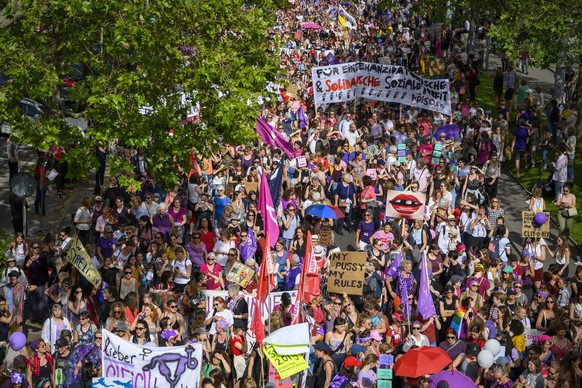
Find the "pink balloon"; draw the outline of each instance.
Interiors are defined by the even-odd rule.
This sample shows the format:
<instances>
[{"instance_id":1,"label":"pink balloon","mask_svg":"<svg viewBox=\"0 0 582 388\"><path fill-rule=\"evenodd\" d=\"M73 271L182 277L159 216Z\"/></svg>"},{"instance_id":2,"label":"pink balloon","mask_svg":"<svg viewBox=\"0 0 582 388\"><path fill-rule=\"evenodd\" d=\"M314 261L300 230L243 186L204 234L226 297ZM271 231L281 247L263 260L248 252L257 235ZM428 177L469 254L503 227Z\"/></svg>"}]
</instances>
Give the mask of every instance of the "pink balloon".
<instances>
[{"instance_id":1,"label":"pink balloon","mask_svg":"<svg viewBox=\"0 0 582 388\"><path fill-rule=\"evenodd\" d=\"M12 349L16 351L20 350L25 346L26 342L26 336L21 332L17 331L12 334L9 338L9 343Z\"/></svg>"}]
</instances>

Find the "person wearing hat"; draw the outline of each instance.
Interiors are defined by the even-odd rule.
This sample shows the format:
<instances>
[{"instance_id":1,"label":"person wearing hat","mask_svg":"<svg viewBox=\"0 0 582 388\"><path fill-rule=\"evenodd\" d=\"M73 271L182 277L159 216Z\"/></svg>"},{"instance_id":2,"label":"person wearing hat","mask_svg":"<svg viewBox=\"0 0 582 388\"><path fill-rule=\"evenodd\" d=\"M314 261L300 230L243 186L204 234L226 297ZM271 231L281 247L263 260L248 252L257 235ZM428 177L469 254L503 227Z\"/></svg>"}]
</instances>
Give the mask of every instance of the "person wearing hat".
<instances>
[{"instance_id":1,"label":"person wearing hat","mask_svg":"<svg viewBox=\"0 0 582 388\"><path fill-rule=\"evenodd\" d=\"M24 301L26 297L26 292L30 289L25 277L23 281L20 280L22 275L21 270L13 270L8 273L8 283L0 287L0 295L5 297L8 304L8 309L12 314L11 324L16 323L21 324L23 320L23 311ZM12 297L8 297L9 294Z\"/></svg>"},{"instance_id":2,"label":"person wearing hat","mask_svg":"<svg viewBox=\"0 0 582 388\"><path fill-rule=\"evenodd\" d=\"M71 368L71 363L68 362L71 355L71 345L67 339L63 338L59 338L56 342L56 348L57 350L55 354L54 352L55 366L55 376L60 374L56 370L61 370L60 375L66 376L68 372L68 368Z\"/></svg>"},{"instance_id":3,"label":"person wearing hat","mask_svg":"<svg viewBox=\"0 0 582 388\"><path fill-rule=\"evenodd\" d=\"M452 367L457 370L461 372L471 379L472 381L476 381L479 374L479 366L477 360L477 356L480 351L479 345L473 342L468 344L465 352L458 355L453 362Z\"/></svg>"},{"instance_id":4,"label":"person wearing hat","mask_svg":"<svg viewBox=\"0 0 582 388\"><path fill-rule=\"evenodd\" d=\"M293 254L290 260L290 267L286 273L285 282L284 287L285 285L285 290L292 290L296 289L301 272L300 258L297 254Z\"/></svg>"},{"instance_id":5,"label":"person wearing hat","mask_svg":"<svg viewBox=\"0 0 582 388\"><path fill-rule=\"evenodd\" d=\"M115 248L116 240L113 236L113 229L111 225L105 225L103 231L103 235L97 240L96 247L97 254L101 262L103 262L105 257L110 257L113 255Z\"/></svg>"},{"instance_id":6,"label":"person wearing hat","mask_svg":"<svg viewBox=\"0 0 582 388\"><path fill-rule=\"evenodd\" d=\"M461 242L458 237L459 235L459 230L456 224L456 219L454 215L451 214L447 216L446 220L439 223L436 228L437 236L434 238L437 240L437 244L440 250L446 255L451 249L455 249L457 245Z\"/></svg>"},{"instance_id":7,"label":"person wearing hat","mask_svg":"<svg viewBox=\"0 0 582 388\"><path fill-rule=\"evenodd\" d=\"M26 279L26 277L23 271L18 267L16 263L16 259L13 255L9 255L6 259L6 267L2 272L1 284L6 284L10 281L8 276L12 271L16 271L20 274L19 277L19 281L27 280Z\"/></svg>"},{"instance_id":8,"label":"person wearing hat","mask_svg":"<svg viewBox=\"0 0 582 388\"><path fill-rule=\"evenodd\" d=\"M129 326L126 321L123 320L119 320L116 325L114 329L117 336L126 340L129 341L130 337L129 332Z\"/></svg>"},{"instance_id":9,"label":"person wearing hat","mask_svg":"<svg viewBox=\"0 0 582 388\"><path fill-rule=\"evenodd\" d=\"M340 370L334 377L332 381L330 386L335 387L345 387L356 386L358 385L357 380L358 380L357 376L358 368L362 367L362 362L353 356L349 356L344 359L343 366Z\"/></svg>"},{"instance_id":10,"label":"person wearing hat","mask_svg":"<svg viewBox=\"0 0 582 388\"><path fill-rule=\"evenodd\" d=\"M314 387L328 387L330 384L334 370L334 364L331 355L332 351L328 344L322 341L314 344L313 347L315 354L319 360L318 367L316 371L314 371L313 375L315 382Z\"/></svg>"}]
</instances>

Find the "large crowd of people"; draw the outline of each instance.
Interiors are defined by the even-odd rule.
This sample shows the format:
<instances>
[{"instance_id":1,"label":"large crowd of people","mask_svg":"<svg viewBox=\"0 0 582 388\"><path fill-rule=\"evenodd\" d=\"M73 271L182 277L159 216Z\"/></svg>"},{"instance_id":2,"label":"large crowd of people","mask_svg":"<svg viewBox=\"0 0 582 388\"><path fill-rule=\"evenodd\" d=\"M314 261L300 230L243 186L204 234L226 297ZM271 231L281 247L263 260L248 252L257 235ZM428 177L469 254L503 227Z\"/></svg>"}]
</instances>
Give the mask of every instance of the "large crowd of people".
<instances>
[{"instance_id":1,"label":"large crowd of people","mask_svg":"<svg viewBox=\"0 0 582 388\"><path fill-rule=\"evenodd\" d=\"M555 101L548 101L519 82L511 64L495 72L496 112L484 111L475 97L480 84L479 47L489 43L486 23L475 28L435 28L429 15L415 15L411 1L394 2L391 11L381 11L374 2L353 2L344 8L359 21L356 29L341 28L337 1L297 2L291 9L278 12L278 25L269 30L272 46L268 54L281 58L277 103L265 105L261 117L294 145L294 158L261 143L240 146L222 145L221 152L207 156L196 150L173 192L164 192L148 172L147 149L131 150L119 144L98 148L102 163L95 195L84 199L72 217L73 225L41 241L30 241L18 233L11 245L0 289L0 341L26 325L40 327L42 337L17 352L8 345L3 353L3 370L12 372L3 387L80 387L101 373L102 328L136 344L169 347L196 341L204 346L201 387L263 387L270 375L262 347L250 341L249 307L244 295L257 295L260 270L269 259L274 266L276 292L283 292L265 327L271 331L293 324L292 292L298 289L310 235L322 292L303 305L301 320L310 322L310 367L303 381L310 387L376 387L382 354L398 359L418 346L439 347L451 357L449 368L464 374L477 385L487 387L579 387L582 374L579 348L582 340L582 269L571 255L568 236L576 211L576 198L572 191L575 139L571 115L562 116ZM431 60L442 61L451 84L453 116L385 102L362 101L315 107L311 85L311 68L333 62L368 61L404 66L425 75ZM538 237L511 242L502 203L513 199L497 197L502 162L514 158L517 173L540 163L544 169L554 166L552 199L538 188L523 209L538 213L546 210L546 201L554 201L559 208L559 236L555 244ZM329 256L342 239L351 249L367 252L366 277L360 296L327 292ZM280 235L269 257L263 257L265 239L264 215L257 210L261 176L269 177L282 167L282 185L273 192ZM394 219L385 215L386 195L390 190L426 193L425 219ZM129 192L114 175L104 179L107 152L130 154L142 190ZM97 288L65 260L74 237L80 240L102 276ZM423 261L429 276L430 293L437 314L425 317L418 313L419 284ZM492 367L482 368L477 358L488 339L497 339L503 348ZM345 217L324 220L306 213L314 203L338 207ZM226 279L233 266L243 264L256 272L244 287ZM428 386L430 376L395 376L393 386ZM457 139L434 135L446 123L459 125ZM227 291L207 305L206 291ZM555 164L548 160L548 150L557 149ZM253 252L245 248L250 238L256 241ZM403 311L403 286L410 312ZM403 258L396 269L393 262L398 255ZM547 108L547 128L541 117ZM307 21L316 27L301 28Z\"/></svg>"}]
</instances>

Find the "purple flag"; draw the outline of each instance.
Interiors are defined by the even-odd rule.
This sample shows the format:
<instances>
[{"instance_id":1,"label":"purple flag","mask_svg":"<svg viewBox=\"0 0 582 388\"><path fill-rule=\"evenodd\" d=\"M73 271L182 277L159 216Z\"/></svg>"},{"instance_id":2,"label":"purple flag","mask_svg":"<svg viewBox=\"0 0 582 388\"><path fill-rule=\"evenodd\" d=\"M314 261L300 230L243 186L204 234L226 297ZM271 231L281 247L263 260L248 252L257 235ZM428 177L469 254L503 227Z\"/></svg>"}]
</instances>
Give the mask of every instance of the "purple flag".
<instances>
[{"instance_id":1,"label":"purple flag","mask_svg":"<svg viewBox=\"0 0 582 388\"><path fill-rule=\"evenodd\" d=\"M241 246L240 250L241 258L243 263L249 258L253 258L257 250L257 244L252 228L248 227L247 237L244 244Z\"/></svg>"},{"instance_id":2,"label":"purple flag","mask_svg":"<svg viewBox=\"0 0 582 388\"><path fill-rule=\"evenodd\" d=\"M394 278L401 264L402 260L402 254L399 252L394 261L392 265L387 270L385 278L390 278L390 276L393 280L396 278Z\"/></svg>"},{"instance_id":3,"label":"purple flag","mask_svg":"<svg viewBox=\"0 0 582 388\"><path fill-rule=\"evenodd\" d=\"M433 299L430 290L428 270L428 262L425 254L422 252L422 266L419 285L418 304L418 311L425 320L428 320L431 316L436 315L436 311Z\"/></svg>"},{"instance_id":4,"label":"purple flag","mask_svg":"<svg viewBox=\"0 0 582 388\"><path fill-rule=\"evenodd\" d=\"M259 191L258 205L258 209L263 219L265 234L269 236L270 247L274 247L279 237L280 233L276 212L273 203L267 180L264 171L262 173Z\"/></svg>"},{"instance_id":5,"label":"purple flag","mask_svg":"<svg viewBox=\"0 0 582 388\"><path fill-rule=\"evenodd\" d=\"M303 108L303 106L300 106L297 117L298 118L299 126L300 129L303 129L307 127L307 118L305 115Z\"/></svg>"},{"instance_id":6,"label":"purple flag","mask_svg":"<svg viewBox=\"0 0 582 388\"><path fill-rule=\"evenodd\" d=\"M282 134L273 128L273 127L260 117L257 117L256 127L256 131L261 137L265 143L271 145L272 147L279 148L284 151L289 159L294 159L294 150L293 145L289 141L284 138Z\"/></svg>"}]
</instances>

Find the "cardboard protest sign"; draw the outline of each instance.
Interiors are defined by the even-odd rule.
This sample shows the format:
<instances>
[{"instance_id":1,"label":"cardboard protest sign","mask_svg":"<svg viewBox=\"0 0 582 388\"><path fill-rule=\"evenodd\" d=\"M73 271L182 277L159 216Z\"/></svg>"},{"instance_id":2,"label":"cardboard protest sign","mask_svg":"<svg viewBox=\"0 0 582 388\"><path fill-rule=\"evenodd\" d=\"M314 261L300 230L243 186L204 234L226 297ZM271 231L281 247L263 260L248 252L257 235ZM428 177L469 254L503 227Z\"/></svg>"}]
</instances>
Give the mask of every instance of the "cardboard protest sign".
<instances>
[{"instance_id":1,"label":"cardboard protest sign","mask_svg":"<svg viewBox=\"0 0 582 388\"><path fill-rule=\"evenodd\" d=\"M277 371L281 379L284 379L302 371L310 367L305 360L304 355L300 354L285 355L281 355L276 352L273 346L266 345L263 351L266 356L273 365Z\"/></svg>"},{"instance_id":2,"label":"cardboard protest sign","mask_svg":"<svg viewBox=\"0 0 582 388\"><path fill-rule=\"evenodd\" d=\"M259 182L245 182L244 184L245 190L247 194L253 191L256 193L258 192L258 188Z\"/></svg>"},{"instance_id":3,"label":"cardboard protest sign","mask_svg":"<svg viewBox=\"0 0 582 388\"><path fill-rule=\"evenodd\" d=\"M201 343L189 344L184 346L168 347L142 346L129 342L106 330L102 330L103 337L102 354L102 362L103 378L131 378L133 387L171 387L178 388L197 387L200 379L202 352L202 347Z\"/></svg>"},{"instance_id":4,"label":"cardboard protest sign","mask_svg":"<svg viewBox=\"0 0 582 388\"><path fill-rule=\"evenodd\" d=\"M362 295L363 291L365 272L365 266L367 259L367 253L363 252L335 252L331 255L330 262L329 276L327 288L329 292L341 293L345 292L352 295Z\"/></svg>"},{"instance_id":5,"label":"cardboard protest sign","mask_svg":"<svg viewBox=\"0 0 582 388\"><path fill-rule=\"evenodd\" d=\"M226 277L227 281L238 284L242 287L246 287L252 279L252 278L255 273L253 269L241 263L235 263Z\"/></svg>"},{"instance_id":6,"label":"cardboard protest sign","mask_svg":"<svg viewBox=\"0 0 582 388\"><path fill-rule=\"evenodd\" d=\"M315 103L318 105L350 101L358 97L366 99L399 103L423 109L440 112L447 115L451 114L449 79L425 79L413 73L403 66L384 65L379 63L352 62L343 64L318 67L312 68L312 75Z\"/></svg>"},{"instance_id":7,"label":"cardboard protest sign","mask_svg":"<svg viewBox=\"0 0 582 388\"><path fill-rule=\"evenodd\" d=\"M377 170L374 168L368 168L365 175L369 176L372 180L376 180L377 176Z\"/></svg>"},{"instance_id":8,"label":"cardboard protest sign","mask_svg":"<svg viewBox=\"0 0 582 388\"><path fill-rule=\"evenodd\" d=\"M386 216L396 218L417 219L424 220L424 215L426 196L424 193L408 191L404 191L388 190L387 192L386 213L385 211Z\"/></svg>"},{"instance_id":9,"label":"cardboard protest sign","mask_svg":"<svg viewBox=\"0 0 582 388\"><path fill-rule=\"evenodd\" d=\"M85 278L96 287L98 287L101 280L101 276L85 249L83 245L77 237L72 239L71 246L67 254L67 259L79 272Z\"/></svg>"},{"instance_id":10,"label":"cardboard protest sign","mask_svg":"<svg viewBox=\"0 0 582 388\"><path fill-rule=\"evenodd\" d=\"M523 237L540 238L550 238L550 226L549 222L547 222L540 227L534 222L535 212L526 211L522 211L522 229L521 233ZM549 221L550 217L550 212L544 212L546 215L548 221Z\"/></svg>"}]
</instances>

